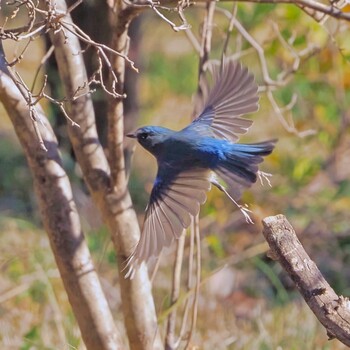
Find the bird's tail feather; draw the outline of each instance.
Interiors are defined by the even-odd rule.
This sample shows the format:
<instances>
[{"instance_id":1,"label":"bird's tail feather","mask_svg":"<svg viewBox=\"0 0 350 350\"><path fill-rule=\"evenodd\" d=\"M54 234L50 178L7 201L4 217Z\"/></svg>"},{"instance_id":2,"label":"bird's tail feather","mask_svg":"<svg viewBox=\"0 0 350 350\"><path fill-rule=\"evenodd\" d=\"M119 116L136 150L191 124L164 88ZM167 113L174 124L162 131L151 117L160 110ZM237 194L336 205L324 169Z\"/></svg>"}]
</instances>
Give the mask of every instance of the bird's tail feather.
<instances>
[{"instance_id":1,"label":"bird's tail feather","mask_svg":"<svg viewBox=\"0 0 350 350\"><path fill-rule=\"evenodd\" d=\"M272 140L253 144L233 144L231 149L225 153L225 158L220 161L215 171L218 176L226 183L228 187L227 189L231 196L236 199L239 199L243 189L251 186L257 180L258 166L263 160L263 157L269 155L275 146L276 140Z\"/></svg>"}]
</instances>

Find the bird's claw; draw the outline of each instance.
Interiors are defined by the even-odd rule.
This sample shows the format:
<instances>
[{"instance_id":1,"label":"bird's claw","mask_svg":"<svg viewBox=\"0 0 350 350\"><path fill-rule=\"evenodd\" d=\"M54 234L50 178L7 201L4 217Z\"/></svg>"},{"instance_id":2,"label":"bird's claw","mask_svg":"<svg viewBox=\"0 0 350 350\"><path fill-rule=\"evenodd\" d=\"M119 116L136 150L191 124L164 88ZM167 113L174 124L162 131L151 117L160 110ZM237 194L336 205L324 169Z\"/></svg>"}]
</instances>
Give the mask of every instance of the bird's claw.
<instances>
[{"instance_id":1,"label":"bird's claw","mask_svg":"<svg viewBox=\"0 0 350 350\"><path fill-rule=\"evenodd\" d=\"M230 200L235 204L244 216L247 223L251 224L255 224L254 223L249 214L253 212L245 205L244 206L239 204L238 203L227 191L217 180L215 177L212 177L210 181L215 186L220 190L225 193Z\"/></svg>"},{"instance_id":2,"label":"bird's claw","mask_svg":"<svg viewBox=\"0 0 350 350\"><path fill-rule=\"evenodd\" d=\"M272 177L272 174L264 172L263 172L259 170L257 173L258 176L261 184L262 185L264 186L264 179L271 188L272 186L271 182L269 178L270 177Z\"/></svg>"},{"instance_id":3,"label":"bird's claw","mask_svg":"<svg viewBox=\"0 0 350 350\"><path fill-rule=\"evenodd\" d=\"M235 203L238 207L241 212L244 216L247 223L251 224L255 224L254 223L251 218L249 214L249 213L253 213L252 212L248 207L247 205L243 206L244 205L239 205L236 201Z\"/></svg>"}]
</instances>

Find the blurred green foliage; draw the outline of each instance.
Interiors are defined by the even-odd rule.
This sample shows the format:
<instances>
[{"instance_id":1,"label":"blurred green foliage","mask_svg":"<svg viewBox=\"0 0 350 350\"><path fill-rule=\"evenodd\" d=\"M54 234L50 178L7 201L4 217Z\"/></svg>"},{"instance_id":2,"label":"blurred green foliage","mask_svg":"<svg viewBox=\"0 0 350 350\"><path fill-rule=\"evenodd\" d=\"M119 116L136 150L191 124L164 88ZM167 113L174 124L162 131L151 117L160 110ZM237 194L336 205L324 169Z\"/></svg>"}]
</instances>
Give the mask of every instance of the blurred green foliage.
<instances>
[{"instance_id":1,"label":"blurred green foliage","mask_svg":"<svg viewBox=\"0 0 350 350\"><path fill-rule=\"evenodd\" d=\"M183 55L180 59L174 60L166 56L161 52L154 52L150 58L144 68L147 72L148 79L148 84L151 86L152 98L156 103L157 97L161 98L168 94L172 94L190 96L195 89L197 81L196 67L193 55L189 54ZM168 68L170 64L171 69Z\"/></svg>"}]
</instances>

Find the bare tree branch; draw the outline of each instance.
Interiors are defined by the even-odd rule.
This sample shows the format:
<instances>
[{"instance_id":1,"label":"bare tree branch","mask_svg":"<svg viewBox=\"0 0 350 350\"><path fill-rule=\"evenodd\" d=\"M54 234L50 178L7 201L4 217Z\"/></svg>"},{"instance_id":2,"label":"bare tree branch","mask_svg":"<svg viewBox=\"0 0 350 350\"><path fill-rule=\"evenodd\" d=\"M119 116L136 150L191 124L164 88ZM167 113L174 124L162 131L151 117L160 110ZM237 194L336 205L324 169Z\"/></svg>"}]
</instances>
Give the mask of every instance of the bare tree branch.
<instances>
[{"instance_id":1,"label":"bare tree branch","mask_svg":"<svg viewBox=\"0 0 350 350\"><path fill-rule=\"evenodd\" d=\"M238 0L238 2L264 3L277 4L284 4L295 5L303 9L303 10L307 9L309 11L307 12L310 16L311 10L317 11L319 14L322 13L338 19L342 19L350 22L350 15L348 12L342 11L341 7L337 7L337 2L332 2L330 6L323 3L313 0ZM195 3L207 2L211 0L200 0Z\"/></svg>"},{"instance_id":2,"label":"bare tree branch","mask_svg":"<svg viewBox=\"0 0 350 350\"><path fill-rule=\"evenodd\" d=\"M125 279L123 270L126 260L136 243L139 236L139 229L135 212L132 207L131 199L127 187L124 165L123 151L123 98L110 100L116 102L109 111L117 111L113 116L109 115L109 163L107 160L98 138L95 122L95 117L90 95L84 95L83 97L67 103L67 109L72 119L79 124L80 129L68 124L69 136L86 182L96 204L100 210L104 221L109 228L117 252L123 308L127 331L131 349L161 349L163 346L159 336L154 304L146 267L142 266L133 280ZM87 81L84 64L78 39L73 30L63 34L62 32L50 33L53 44L61 78L64 85L66 95L70 96ZM127 30L131 13L123 12L118 7L115 14L120 17L116 20L117 26L115 35L122 35L122 40L127 41ZM116 93L123 91L123 78L125 63L124 57L117 55L111 61L112 66L116 73L117 78ZM59 8L61 12L65 12L66 6L63 0L53 1ZM112 43L112 48L123 53L127 48ZM64 19L66 24L72 21L68 14Z\"/></svg>"},{"instance_id":3,"label":"bare tree branch","mask_svg":"<svg viewBox=\"0 0 350 350\"><path fill-rule=\"evenodd\" d=\"M0 75L0 100L3 104L12 122L18 137L22 145L34 179L34 185L37 196L42 219L69 299L80 328L83 339L88 349L106 349L110 350L124 347L115 328L111 313L97 276L80 224L79 218L73 198L69 180L61 164L56 138L45 116L39 107L33 107L42 122L37 125L47 152L39 148L27 101L23 97L10 77L1 70Z\"/></svg>"},{"instance_id":4,"label":"bare tree branch","mask_svg":"<svg viewBox=\"0 0 350 350\"><path fill-rule=\"evenodd\" d=\"M124 136L124 111L123 98L109 99L108 118L108 157L111 170L110 182L113 195L109 196L111 208L114 214L113 221L109 220L111 227L113 241L120 258L121 279L120 280L126 326L130 343L131 349L161 349L163 346L158 329L154 304L151 292L151 286L145 264L138 270L133 279L125 279L123 269L125 267L126 259L131 253L139 238L140 232L135 211L133 210L130 195L127 188L127 181L125 165L123 144ZM112 29L113 35L110 46L117 51L127 55L129 46L128 28L131 21L140 9L130 8L121 1L116 1L112 14ZM112 67L117 77L116 90L121 96L124 92L125 60L119 56L114 56L111 60Z\"/></svg>"},{"instance_id":5,"label":"bare tree branch","mask_svg":"<svg viewBox=\"0 0 350 350\"><path fill-rule=\"evenodd\" d=\"M336 338L348 346L350 346L350 302L348 298L337 295L325 279L315 264L310 258L299 241L292 226L283 215L278 215L265 218L263 221L264 228L263 233L270 247L271 251L270 255L273 259L278 260L284 269L295 283L297 288L310 308L325 328L330 339Z\"/></svg>"},{"instance_id":6,"label":"bare tree branch","mask_svg":"<svg viewBox=\"0 0 350 350\"><path fill-rule=\"evenodd\" d=\"M212 36L213 23L214 15L216 7L216 1L211 1L206 4L206 14L204 20L202 37L201 46L200 58L199 67L199 78L203 74L205 69L205 65L209 59L209 55L211 50ZM200 89L200 84L198 84L198 89ZM203 93L202 92L198 90L199 93Z\"/></svg>"}]
</instances>

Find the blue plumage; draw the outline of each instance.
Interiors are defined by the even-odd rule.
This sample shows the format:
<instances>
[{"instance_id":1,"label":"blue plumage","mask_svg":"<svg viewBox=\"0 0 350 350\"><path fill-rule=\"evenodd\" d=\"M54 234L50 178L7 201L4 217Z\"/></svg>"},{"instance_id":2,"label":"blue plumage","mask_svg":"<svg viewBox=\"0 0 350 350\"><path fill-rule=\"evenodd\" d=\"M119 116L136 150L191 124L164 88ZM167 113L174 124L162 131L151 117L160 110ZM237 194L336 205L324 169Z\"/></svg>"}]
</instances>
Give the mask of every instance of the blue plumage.
<instances>
[{"instance_id":1,"label":"blue plumage","mask_svg":"<svg viewBox=\"0 0 350 350\"><path fill-rule=\"evenodd\" d=\"M191 224L191 217L198 214L200 205L206 201L206 194L212 183L225 192L235 204L242 190L255 182L259 173L258 165L263 161L263 157L271 153L274 147L275 141L250 144L237 144L238 135L246 132L251 125L251 121L240 116L244 114L253 112L258 109L257 86L252 75L243 67L230 59L224 59L221 66L215 65L210 66L213 84L211 86L205 78L200 81L203 96L199 103L203 112L189 125L182 130L176 131L156 126L147 126L139 129L134 133L127 136L136 138L143 147L156 157L158 165L158 172L147 208L144 225L140 240L128 261L129 271L127 275L131 276L142 262L147 260L152 256L158 256L162 248L171 244L173 240L179 238L183 230ZM214 178L213 173L226 183L226 189ZM244 215L249 218L245 210L239 206Z\"/></svg>"}]
</instances>

